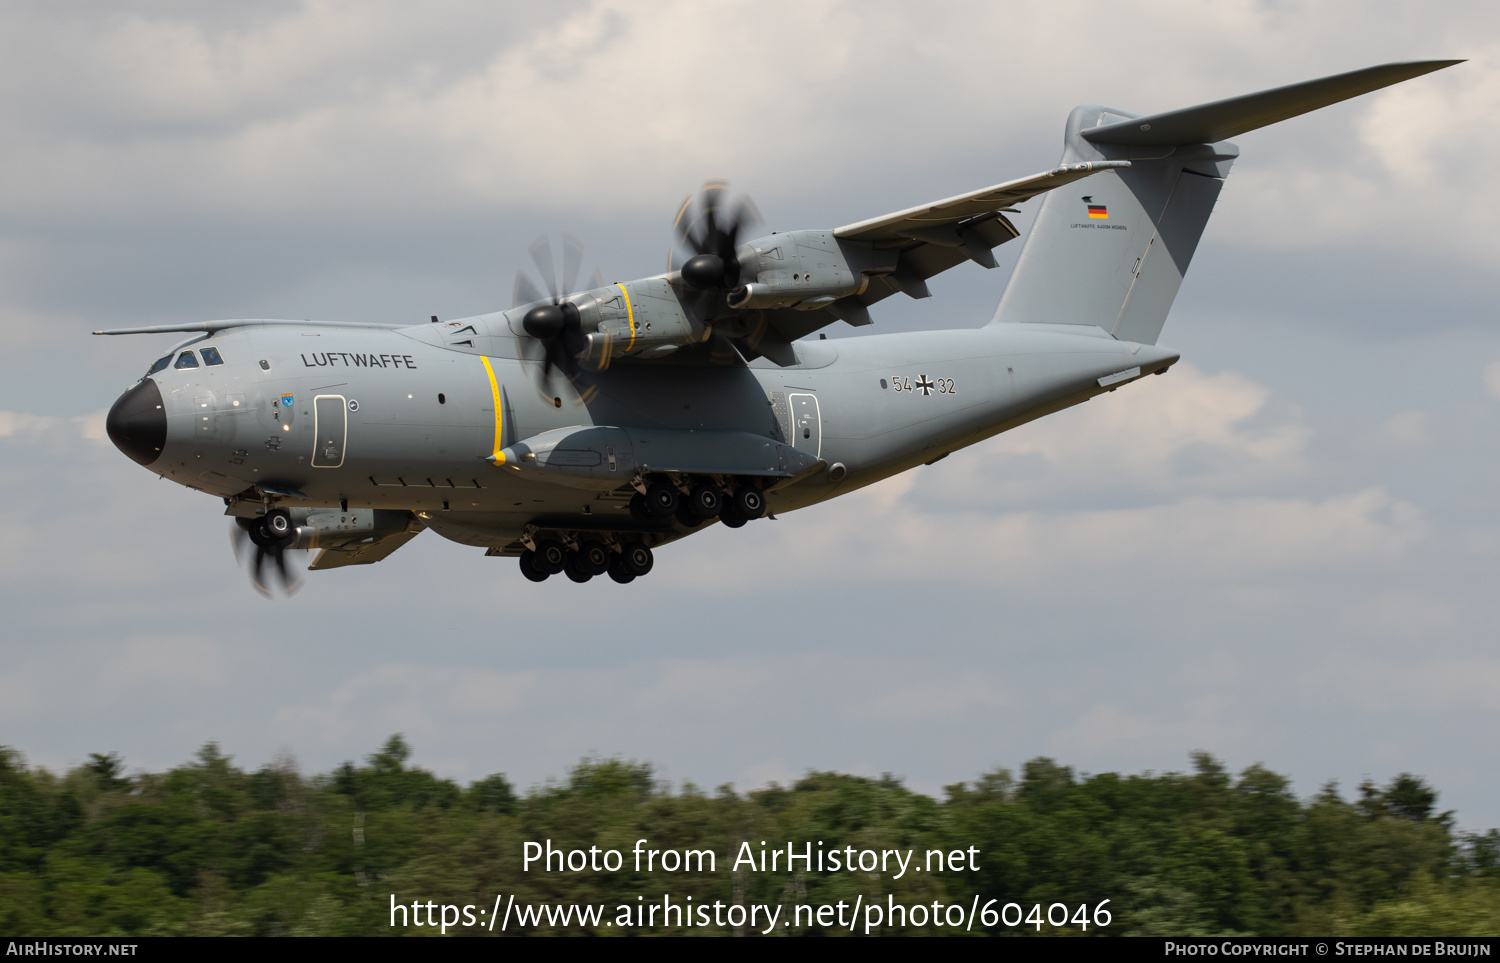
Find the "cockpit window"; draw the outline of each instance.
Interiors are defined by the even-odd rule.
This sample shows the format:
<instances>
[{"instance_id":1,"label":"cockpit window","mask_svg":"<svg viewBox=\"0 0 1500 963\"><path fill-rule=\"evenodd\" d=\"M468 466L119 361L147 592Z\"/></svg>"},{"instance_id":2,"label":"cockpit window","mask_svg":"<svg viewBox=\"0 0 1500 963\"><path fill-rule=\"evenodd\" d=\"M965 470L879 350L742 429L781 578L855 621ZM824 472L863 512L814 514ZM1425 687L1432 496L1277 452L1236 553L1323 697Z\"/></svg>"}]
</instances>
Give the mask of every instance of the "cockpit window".
<instances>
[{"instance_id":1,"label":"cockpit window","mask_svg":"<svg viewBox=\"0 0 1500 963\"><path fill-rule=\"evenodd\" d=\"M174 367L178 369L195 368L199 366L197 359L193 352L189 351L183 351L179 356Z\"/></svg>"},{"instance_id":2,"label":"cockpit window","mask_svg":"<svg viewBox=\"0 0 1500 963\"><path fill-rule=\"evenodd\" d=\"M224 363L222 358L217 348L211 347L206 347L201 350L204 363L209 366L220 365Z\"/></svg>"},{"instance_id":3,"label":"cockpit window","mask_svg":"<svg viewBox=\"0 0 1500 963\"><path fill-rule=\"evenodd\" d=\"M167 368L173 359L170 354L157 360L150 368L147 373L147 376L153 375Z\"/></svg>"}]
</instances>

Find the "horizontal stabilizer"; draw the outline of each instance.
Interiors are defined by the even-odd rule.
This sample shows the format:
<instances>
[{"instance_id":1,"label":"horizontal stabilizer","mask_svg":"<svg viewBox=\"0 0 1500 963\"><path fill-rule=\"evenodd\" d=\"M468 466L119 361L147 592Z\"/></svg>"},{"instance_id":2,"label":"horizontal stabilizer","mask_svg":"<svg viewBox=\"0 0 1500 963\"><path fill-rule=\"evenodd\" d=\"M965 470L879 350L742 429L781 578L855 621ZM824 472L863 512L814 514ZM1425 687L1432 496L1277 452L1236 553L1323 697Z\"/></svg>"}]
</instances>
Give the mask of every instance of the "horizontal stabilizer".
<instances>
[{"instance_id":1,"label":"horizontal stabilizer","mask_svg":"<svg viewBox=\"0 0 1500 963\"><path fill-rule=\"evenodd\" d=\"M1083 131L1081 136L1092 143L1140 146L1167 146L1217 142L1378 89L1463 62L1459 60L1438 60L1387 64L1169 112L1120 121Z\"/></svg>"}]
</instances>

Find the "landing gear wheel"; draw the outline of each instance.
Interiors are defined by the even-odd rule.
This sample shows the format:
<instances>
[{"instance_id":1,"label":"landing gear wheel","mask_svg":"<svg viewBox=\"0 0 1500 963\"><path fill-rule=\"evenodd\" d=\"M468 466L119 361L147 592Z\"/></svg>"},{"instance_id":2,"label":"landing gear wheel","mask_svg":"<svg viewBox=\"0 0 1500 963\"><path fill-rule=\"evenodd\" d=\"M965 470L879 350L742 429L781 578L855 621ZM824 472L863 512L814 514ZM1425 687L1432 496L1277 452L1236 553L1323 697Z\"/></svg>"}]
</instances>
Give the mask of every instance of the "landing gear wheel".
<instances>
[{"instance_id":1,"label":"landing gear wheel","mask_svg":"<svg viewBox=\"0 0 1500 963\"><path fill-rule=\"evenodd\" d=\"M581 570L577 564L576 559L573 555L569 555L564 568L564 573L571 580L577 583L585 583L592 578L592 574Z\"/></svg>"},{"instance_id":2,"label":"landing gear wheel","mask_svg":"<svg viewBox=\"0 0 1500 963\"><path fill-rule=\"evenodd\" d=\"M744 526L748 520L734 505L732 501L725 504L720 514L720 519L721 523L730 528L738 528Z\"/></svg>"},{"instance_id":3,"label":"landing gear wheel","mask_svg":"<svg viewBox=\"0 0 1500 963\"><path fill-rule=\"evenodd\" d=\"M290 521L284 513L278 511L264 517L253 519L245 526L253 544L260 548L267 549L272 548L288 538L290 527ZM272 527L272 518L277 518L283 527L279 529Z\"/></svg>"},{"instance_id":4,"label":"landing gear wheel","mask_svg":"<svg viewBox=\"0 0 1500 963\"><path fill-rule=\"evenodd\" d=\"M637 577L644 576L650 572L654 563L654 556L650 548L641 542L635 542L626 546L621 557L621 566L623 570Z\"/></svg>"},{"instance_id":5,"label":"landing gear wheel","mask_svg":"<svg viewBox=\"0 0 1500 963\"><path fill-rule=\"evenodd\" d=\"M658 517L667 517L675 514L679 504L679 494L675 487L665 482L657 482L648 487L645 497L646 502L651 513Z\"/></svg>"},{"instance_id":6,"label":"landing gear wheel","mask_svg":"<svg viewBox=\"0 0 1500 963\"><path fill-rule=\"evenodd\" d=\"M268 548L274 540L266 531L263 518L258 518L249 521L245 528L252 543L259 548Z\"/></svg>"},{"instance_id":7,"label":"landing gear wheel","mask_svg":"<svg viewBox=\"0 0 1500 963\"><path fill-rule=\"evenodd\" d=\"M689 529L696 529L703 523L703 519L698 516L687 501L683 501L679 506L675 514L675 518L678 523Z\"/></svg>"},{"instance_id":8,"label":"landing gear wheel","mask_svg":"<svg viewBox=\"0 0 1500 963\"><path fill-rule=\"evenodd\" d=\"M549 577L549 573L540 570L535 567L535 553L528 549L521 554L519 561L519 566L524 576L529 580L535 582L543 582Z\"/></svg>"},{"instance_id":9,"label":"landing gear wheel","mask_svg":"<svg viewBox=\"0 0 1500 963\"><path fill-rule=\"evenodd\" d=\"M581 543L577 551L572 557L573 565L577 570L590 576L602 575L607 571L610 562L611 554L602 543L595 540L588 540Z\"/></svg>"},{"instance_id":10,"label":"landing gear wheel","mask_svg":"<svg viewBox=\"0 0 1500 963\"><path fill-rule=\"evenodd\" d=\"M294 527L288 513L282 509L276 509L266 515L262 524L267 534L274 540L280 540L289 536L293 533Z\"/></svg>"},{"instance_id":11,"label":"landing gear wheel","mask_svg":"<svg viewBox=\"0 0 1500 963\"><path fill-rule=\"evenodd\" d=\"M764 515L766 510L765 494L759 489L747 484L736 491L731 501L739 515L748 520L758 519Z\"/></svg>"},{"instance_id":12,"label":"landing gear wheel","mask_svg":"<svg viewBox=\"0 0 1500 963\"><path fill-rule=\"evenodd\" d=\"M550 539L536 542L536 547L533 557L533 565L537 571L549 575L562 573L568 558L568 552L561 543Z\"/></svg>"},{"instance_id":13,"label":"landing gear wheel","mask_svg":"<svg viewBox=\"0 0 1500 963\"><path fill-rule=\"evenodd\" d=\"M707 485L699 485L693 489L687 503L691 511L699 518L705 520L713 518L718 515L722 507L722 498L717 490Z\"/></svg>"},{"instance_id":14,"label":"landing gear wheel","mask_svg":"<svg viewBox=\"0 0 1500 963\"><path fill-rule=\"evenodd\" d=\"M639 521L645 522L652 521L654 517L647 502L645 495L638 492L631 497L629 504L630 512L632 517Z\"/></svg>"},{"instance_id":15,"label":"landing gear wheel","mask_svg":"<svg viewBox=\"0 0 1500 963\"><path fill-rule=\"evenodd\" d=\"M628 584L637 577L625 568L623 556L612 556L607 572L611 579L620 584Z\"/></svg>"}]
</instances>

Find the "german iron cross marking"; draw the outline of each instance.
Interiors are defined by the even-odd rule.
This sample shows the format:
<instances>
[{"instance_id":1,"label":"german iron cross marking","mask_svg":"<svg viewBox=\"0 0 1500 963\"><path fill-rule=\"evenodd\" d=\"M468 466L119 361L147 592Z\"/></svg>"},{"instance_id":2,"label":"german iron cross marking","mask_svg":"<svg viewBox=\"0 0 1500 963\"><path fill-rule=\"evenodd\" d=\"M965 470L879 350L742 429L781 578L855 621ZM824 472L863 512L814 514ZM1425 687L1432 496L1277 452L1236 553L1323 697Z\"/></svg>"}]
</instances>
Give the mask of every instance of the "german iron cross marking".
<instances>
[{"instance_id":1,"label":"german iron cross marking","mask_svg":"<svg viewBox=\"0 0 1500 963\"><path fill-rule=\"evenodd\" d=\"M922 392L926 396L930 395L935 386L933 382L929 381L924 374L920 376L914 387Z\"/></svg>"}]
</instances>

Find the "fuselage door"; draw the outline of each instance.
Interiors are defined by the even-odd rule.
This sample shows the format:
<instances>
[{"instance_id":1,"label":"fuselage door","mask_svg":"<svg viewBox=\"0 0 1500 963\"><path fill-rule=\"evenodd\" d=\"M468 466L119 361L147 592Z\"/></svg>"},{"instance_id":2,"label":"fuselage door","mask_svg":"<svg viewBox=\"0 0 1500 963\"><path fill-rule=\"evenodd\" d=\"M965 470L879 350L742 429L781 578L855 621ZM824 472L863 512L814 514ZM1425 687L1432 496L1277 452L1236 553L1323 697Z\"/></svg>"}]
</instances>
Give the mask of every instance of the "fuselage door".
<instances>
[{"instance_id":1,"label":"fuselage door","mask_svg":"<svg viewBox=\"0 0 1500 963\"><path fill-rule=\"evenodd\" d=\"M793 426L792 446L803 451L820 458L821 440L821 424L819 404L816 395L809 393L792 393L787 397L790 403Z\"/></svg>"},{"instance_id":2,"label":"fuselage door","mask_svg":"<svg viewBox=\"0 0 1500 963\"><path fill-rule=\"evenodd\" d=\"M343 395L317 395L314 400L314 448L311 467L336 468L343 464L347 430L347 403Z\"/></svg>"}]
</instances>

